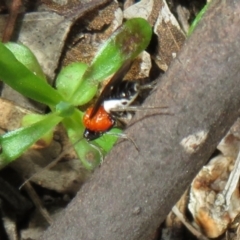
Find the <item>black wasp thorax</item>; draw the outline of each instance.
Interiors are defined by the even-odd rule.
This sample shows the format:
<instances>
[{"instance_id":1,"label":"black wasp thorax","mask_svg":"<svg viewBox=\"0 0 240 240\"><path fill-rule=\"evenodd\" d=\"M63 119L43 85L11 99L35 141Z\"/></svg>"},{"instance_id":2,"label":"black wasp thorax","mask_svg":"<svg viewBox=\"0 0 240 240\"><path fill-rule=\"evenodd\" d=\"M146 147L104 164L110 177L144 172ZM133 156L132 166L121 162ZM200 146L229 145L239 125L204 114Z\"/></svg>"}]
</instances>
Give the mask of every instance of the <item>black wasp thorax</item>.
<instances>
[{"instance_id":1,"label":"black wasp thorax","mask_svg":"<svg viewBox=\"0 0 240 240\"><path fill-rule=\"evenodd\" d=\"M129 106L135 101L139 94L140 90L140 85L138 82L134 81L122 81L110 89L109 93L105 98L103 102L104 109L108 112L117 112L117 108L120 112L125 110L123 109Z\"/></svg>"}]
</instances>

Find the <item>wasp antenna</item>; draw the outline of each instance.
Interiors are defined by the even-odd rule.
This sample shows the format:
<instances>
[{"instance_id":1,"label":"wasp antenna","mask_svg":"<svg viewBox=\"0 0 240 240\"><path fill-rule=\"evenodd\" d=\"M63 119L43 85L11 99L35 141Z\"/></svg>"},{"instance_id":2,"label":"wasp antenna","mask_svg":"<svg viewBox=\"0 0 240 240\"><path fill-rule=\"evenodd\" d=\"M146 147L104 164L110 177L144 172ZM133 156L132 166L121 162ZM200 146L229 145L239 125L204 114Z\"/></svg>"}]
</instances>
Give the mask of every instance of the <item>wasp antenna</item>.
<instances>
[{"instance_id":1,"label":"wasp antenna","mask_svg":"<svg viewBox=\"0 0 240 240\"><path fill-rule=\"evenodd\" d=\"M21 184L19 188L19 190L21 190L23 186L36 176L46 170L48 170L55 166L63 157L64 156L65 156L68 151L69 153L70 147L75 145L84 139L85 138L81 138L77 140L77 141L72 144L70 143L66 145L65 150L63 150L61 154L50 163L47 165L41 170L35 173Z\"/></svg>"},{"instance_id":2,"label":"wasp antenna","mask_svg":"<svg viewBox=\"0 0 240 240\"><path fill-rule=\"evenodd\" d=\"M129 136L123 133L115 133L107 132L104 134L111 135L121 138L126 139L132 142L135 148L139 153L140 151L135 141Z\"/></svg>"},{"instance_id":3,"label":"wasp antenna","mask_svg":"<svg viewBox=\"0 0 240 240\"><path fill-rule=\"evenodd\" d=\"M112 112L119 112L128 111L133 112L142 111L156 109L164 109L168 108L168 106L154 107L149 107L151 106L147 107L131 106L125 106L127 107L123 106L125 107L112 108L111 111Z\"/></svg>"},{"instance_id":4,"label":"wasp antenna","mask_svg":"<svg viewBox=\"0 0 240 240\"><path fill-rule=\"evenodd\" d=\"M156 86L156 82L152 82L152 83L141 85L139 87L140 90L150 89L154 89Z\"/></svg>"}]
</instances>

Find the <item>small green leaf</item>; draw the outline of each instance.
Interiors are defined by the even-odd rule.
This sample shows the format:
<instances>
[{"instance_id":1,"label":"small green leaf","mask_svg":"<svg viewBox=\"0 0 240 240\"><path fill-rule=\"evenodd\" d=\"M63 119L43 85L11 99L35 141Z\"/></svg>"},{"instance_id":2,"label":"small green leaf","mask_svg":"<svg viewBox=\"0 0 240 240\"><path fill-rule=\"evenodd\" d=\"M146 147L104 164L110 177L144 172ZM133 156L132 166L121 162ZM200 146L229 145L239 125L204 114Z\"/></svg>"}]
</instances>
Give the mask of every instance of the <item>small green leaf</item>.
<instances>
[{"instance_id":1,"label":"small green leaf","mask_svg":"<svg viewBox=\"0 0 240 240\"><path fill-rule=\"evenodd\" d=\"M57 104L55 109L57 114L62 117L65 118L65 117L69 117L74 113L75 107L69 103L65 102L61 102Z\"/></svg>"},{"instance_id":2,"label":"small green leaf","mask_svg":"<svg viewBox=\"0 0 240 240\"><path fill-rule=\"evenodd\" d=\"M98 85L98 83L102 81L118 70L122 66L125 61L132 60L145 49L148 45L151 39L152 33L152 29L149 23L145 19L139 18L134 18L127 21L106 41L102 47L98 52L91 64L83 76L83 82L79 83L76 91L70 101L75 105L81 105L87 102L83 101L87 98L84 95L87 88L94 90L92 93L93 97L97 90L95 90Z\"/></svg>"},{"instance_id":3,"label":"small green leaf","mask_svg":"<svg viewBox=\"0 0 240 240\"><path fill-rule=\"evenodd\" d=\"M9 42L4 44L14 55L18 61L22 63L25 66L32 72L42 79L46 80L45 76L40 65L35 56L31 51L29 48L22 44L11 42Z\"/></svg>"},{"instance_id":4,"label":"small green leaf","mask_svg":"<svg viewBox=\"0 0 240 240\"><path fill-rule=\"evenodd\" d=\"M30 147L44 135L46 134L54 128L62 119L62 118L53 113L46 115L42 117L45 118L31 125L32 126L23 127L5 134L0 137L0 143L2 150L2 152L0 156L0 166L2 167L10 162L14 160L21 155Z\"/></svg>"},{"instance_id":5,"label":"small green leaf","mask_svg":"<svg viewBox=\"0 0 240 240\"><path fill-rule=\"evenodd\" d=\"M32 113L33 114L28 114L23 117L21 121L21 126L24 127L30 126L35 123L41 121L45 119L45 115L38 114ZM37 144L38 148L43 148L47 146L52 142L53 138L54 129L51 130L53 131L50 131L42 136L38 141L38 143L40 139L40 144Z\"/></svg>"},{"instance_id":6,"label":"small green leaf","mask_svg":"<svg viewBox=\"0 0 240 240\"><path fill-rule=\"evenodd\" d=\"M196 27L198 23L202 18L208 8L208 7L210 3L211 2L207 3L197 15L190 27L188 32L187 35L190 36Z\"/></svg>"},{"instance_id":7,"label":"small green leaf","mask_svg":"<svg viewBox=\"0 0 240 240\"><path fill-rule=\"evenodd\" d=\"M152 35L152 29L149 23L145 19L141 18L134 18L125 22L106 42L98 52L90 66L87 70L84 76L85 79L90 81L92 80L97 81L101 81L118 70L122 66L124 62L130 59L132 60L138 56L141 52L147 48L151 39Z\"/></svg>"},{"instance_id":8,"label":"small green leaf","mask_svg":"<svg viewBox=\"0 0 240 240\"><path fill-rule=\"evenodd\" d=\"M30 114L28 114L23 117L21 121L21 126L24 127L29 126L37 122L41 121L45 119L45 115L38 114L34 113Z\"/></svg>"},{"instance_id":9,"label":"small green leaf","mask_svg":"<svg viewBox=\"0 0 240 240\"><path fill-rule=\"evenodd\" d=\"M84 125L83 127L82 121L83 113L76 109L73 115L71 117L63 119L63 124L66 129L71 143L72 143L75 150L79 158L83 165L86 169L91 170L98 166L101 158L100 153L97 149L92 147L83 137Z\"/></svg>"},{"instance_id":10,"label":"small green leaf","mask_svg":"<svg viewBox=\"0 0 240 240\"><path fill-rule=\"evenodd\" d=\"M118 139L120 133L121 135L122 131L123 130L116 128L111 129L111 130L104 134L99 138L94 141L98 145L107 153L111 150Z\"/></svg>"},{"instance_id":11,"label":"small green leaf","mask_svg":"<svg viewBox=\"0 0 240 240\"><path fill-rule=\"evenodd\" d=\"M75 91L75 93L70 100L74 106L80 106L86 104L96 95L98 88L98 83L94 82L95 81L90 81L84 80L78 89L77 94Z\"/></svg>"},{"instance_id":12,"label":"small green leaf","mask_svg":"<svg viewBox=\"0 0 240 240\"><path fill-rule=\"evenodd\" d=\"M64 101L63 97L53 88L48 84L29 70L21 63L17 60L9 49L7 49L0 41L0 79L14 89L23 95L37 101L45 104L49 106L53 106L57 105L60 101Z\"/></svg>"},{"instance_id":13,"label":"small green leaf","mask_svg":"<svg viewBox=\"0 0 240 240\"><path fill-rule=\"evenodd\" d=\"M82 81L82 77L86 70L88 66L86 64L78 62L74 62L76 63L72 63L62 69L61 71L58 75L56 81L56 87L61 94L63 95L66 100L69 100L73 94L76 89L78 85L80 85ZM86 100L87 102L90 100Z\"/></svg>"}]
</instances>

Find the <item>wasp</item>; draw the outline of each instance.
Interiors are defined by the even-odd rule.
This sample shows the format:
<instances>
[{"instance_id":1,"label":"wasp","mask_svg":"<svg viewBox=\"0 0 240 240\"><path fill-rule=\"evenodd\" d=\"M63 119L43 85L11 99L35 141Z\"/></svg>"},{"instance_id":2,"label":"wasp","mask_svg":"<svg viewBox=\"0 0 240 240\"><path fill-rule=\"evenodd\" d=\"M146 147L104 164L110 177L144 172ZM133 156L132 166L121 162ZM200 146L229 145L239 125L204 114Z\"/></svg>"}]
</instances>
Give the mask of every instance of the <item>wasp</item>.
<instances>
[{"instance_id":1,"label":"wasp","mask_svg":"<svg viewBox=\"0 0 240 240\"><path fill-rule=\"evenodd\" d=\"M110 80L103 90L96 102L94 106L91 106L87 109L83 118L83 122L85 129L83 136L86 140L91 141L97 139L116 125L117 120L123 117L125 118L129 115L127 111L129 107L137 98L144 87L137 81L131 81L123 80L124 76L131 66L131 62L128 61L118 70Z\"/></svg>"}]
</instances>

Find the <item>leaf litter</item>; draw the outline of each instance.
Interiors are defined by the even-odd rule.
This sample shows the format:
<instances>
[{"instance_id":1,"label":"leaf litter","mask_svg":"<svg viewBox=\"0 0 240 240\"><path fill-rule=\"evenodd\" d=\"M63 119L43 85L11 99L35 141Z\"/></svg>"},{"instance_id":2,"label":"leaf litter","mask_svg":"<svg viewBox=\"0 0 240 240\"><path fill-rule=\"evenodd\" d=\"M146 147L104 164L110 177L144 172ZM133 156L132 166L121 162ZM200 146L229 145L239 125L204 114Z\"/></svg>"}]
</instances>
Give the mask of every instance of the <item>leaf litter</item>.
<instances>
[{"instance_id":1,"label":"leaf litter","mask_svg":"<svg viewBox=\"0 0 240 240\"><path fill-rule=\"evenodd\" d=\"M183 9L183 5L177 8L178 22L172 13L174 4L170 1L147 1L143 0L132 5L122 12L121 5L114 1L104 6L99 10L92 11L91 6L87 5L79 16L65 17L67 15L56 13L60 10L56 8L56 12L46 11L47 5L54 8L51 4L45 1L44 12L25 13L21 27L17 25L15 31L19 32L18 40L28 46L35 54L49 80L53 80L57 69L75 61L89 63L99 47L111 34L114 30L120 26L124 18L126 19L139 16L147 19L152 24L157 40L154 47L150 50L151 58L145 53L136 61L135 65L128 75L129 80L138 73L141 78L146 79L150 74L151 60L158 72L165 72L184 42L190 14L186 14L185 20L181 20L179 8ZM188 207L197 223L202 221L201 228L197 229L196 237L200 239L207 239L202 233L209 237L215 237L227 232L230 239L234 239L233 231L228 226L234 225L239 213L238 200L238 175L232 176L231 172L234 168L235 160L239 152L239 122L236 122L230 131L218 146L219 152L199 174L193 182L190 191L190 201ZM42 201L53 219L55 215L60 211L77 192L83 183L92 175L83 168L73 152L69 152L54 168L45 171L41 170L62 152L68 141L64 131L59 127L55 130L54 141L48 148L40 150L32 149L9 166L26 180L35 173L41 172L30 180L38 192ZM15 96L11 90L4 86L2 96L10 101L2 100L0 104L3 115L0 122L2 131L9 131L18 127L22 116L30 111L44 112L45 108L41 106L35 106L29 101L20 96ZM39 208L32 216L28 229L22 230L20 239L37 239L48 225L47 221L42 220L43 214L39 214ZM169 232L175 232L174 221L167 226L168 232L160 239L172 239ZM18 230L14 221L12 221L12 230L8 233L9 239L17 239L15 234ZM228 198L223 200L222 209L220 213L217 205L212 205L225 195L228 190ZM229 184L231 193L226 187L229 175L235 180L235 185ZM1 33L6 20L6 16L0 15L0 25ZM188 212L185 193L184 203L185 207L180 209L187 219L185 212ZM177 229L183 229L181 221L177 220ZM88 12L90 8L90 14L81 19L84 11ZM200 217L204 215L209 217L207 223ZM218 169L219 175L216 175L216 168L224 166L222 170ZM46 198L51 199L52 203L44 202ZM45 194L46 189L50 190L49 194ZM208 227L209 220L213 229ZM209 197L212 202L205 202ZM199 181L204 184L196 185ZM56 214L56 205L59 206ZM179 214L175 208L174 213ZM210 176L214 173L214 179ZM53 195L57 192L57 197ZM208 174L203 173L207 170ZM198 180L201 175L202 179Z\"/></svg>"}]
</instances>

